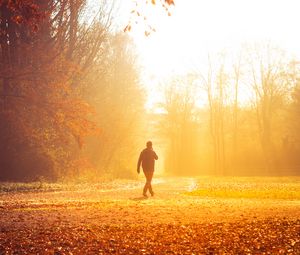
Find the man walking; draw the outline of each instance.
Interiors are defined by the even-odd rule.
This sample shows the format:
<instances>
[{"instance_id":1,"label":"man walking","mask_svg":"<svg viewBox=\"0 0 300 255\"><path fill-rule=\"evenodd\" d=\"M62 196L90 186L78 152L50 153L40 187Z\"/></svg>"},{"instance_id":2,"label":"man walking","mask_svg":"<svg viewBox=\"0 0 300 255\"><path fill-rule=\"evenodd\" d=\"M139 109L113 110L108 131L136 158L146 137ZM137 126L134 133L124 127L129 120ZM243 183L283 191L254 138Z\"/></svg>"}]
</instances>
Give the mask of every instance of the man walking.
<instances>
[{"instance_id":1,"label":"man walking","mask_svg":"<svg viewBox=\"0 0 300 255\"><path fill-rule=\"evenodd\" d=\"M147 194L148 189L152 197L154 194L151 184L152 179L154 171L155 164L155 160L159 158L153 149L151 140L146 143L146 148L141 152L138 160L137 169L138 175L140 172L140 168L141 164L146 178L146 182L143 191L143 196L148 198Z\"/></svg>"}]
</instances>

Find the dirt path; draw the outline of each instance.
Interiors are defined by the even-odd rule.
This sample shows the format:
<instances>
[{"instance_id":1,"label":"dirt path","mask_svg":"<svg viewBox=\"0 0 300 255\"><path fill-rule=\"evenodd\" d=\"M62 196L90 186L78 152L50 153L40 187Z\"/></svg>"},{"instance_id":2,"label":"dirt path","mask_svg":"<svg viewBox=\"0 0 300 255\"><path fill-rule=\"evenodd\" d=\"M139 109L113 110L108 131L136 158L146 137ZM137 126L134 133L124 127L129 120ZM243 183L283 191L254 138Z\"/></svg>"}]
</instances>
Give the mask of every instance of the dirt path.
<instances>
[{"instance_id":1,"label":"dirt path","mask_svg":"<svg viewBox=\"0 0 300 255\"><path fill-rule=\"evenodd\" d=\"M144 199L140 196L143 185L143 181L121 182L105 187L94 185L54 192L28 193L9 193L0 195L0 254L131 254L256 254L266 254L283 253L300 254L300 201L256 199L221 199L196 197L185 194L195 186L195 178L170 178L168 179L157 179L154 184L156 194L154 198Z\"/></svg>"}]
</instances>

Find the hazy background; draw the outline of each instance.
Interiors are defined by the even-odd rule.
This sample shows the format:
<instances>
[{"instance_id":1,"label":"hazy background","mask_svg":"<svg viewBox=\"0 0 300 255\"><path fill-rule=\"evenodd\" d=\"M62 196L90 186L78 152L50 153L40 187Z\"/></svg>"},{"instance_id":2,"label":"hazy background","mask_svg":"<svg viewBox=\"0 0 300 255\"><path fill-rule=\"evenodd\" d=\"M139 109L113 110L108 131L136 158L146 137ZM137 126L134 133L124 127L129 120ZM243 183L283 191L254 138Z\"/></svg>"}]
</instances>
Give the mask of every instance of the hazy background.
<instances>
[{"instance_id":1,"label":"hazy background","mask_svg":"<svg viewBox=\"0 0 300 255\"><path fill-rule=\"evenodd\" d=\"M158 174L178 175L298 175L300 168L299 152L300 96L300 39L297 25L300 21L298 1L217 1L177 0L174 6L164 8L159 2L155 5L141 1L136 5L134 1L119 1L49 0L42 4L35 1L19 3L2 2L0 28L1 32L0 45L0 180L28 181L42 179L53 180L70 179L96 181L102 178L136 178L136 165L138 156L148 140L152 140L159 157L156 170Z\"/></svg>"}]
</instances>

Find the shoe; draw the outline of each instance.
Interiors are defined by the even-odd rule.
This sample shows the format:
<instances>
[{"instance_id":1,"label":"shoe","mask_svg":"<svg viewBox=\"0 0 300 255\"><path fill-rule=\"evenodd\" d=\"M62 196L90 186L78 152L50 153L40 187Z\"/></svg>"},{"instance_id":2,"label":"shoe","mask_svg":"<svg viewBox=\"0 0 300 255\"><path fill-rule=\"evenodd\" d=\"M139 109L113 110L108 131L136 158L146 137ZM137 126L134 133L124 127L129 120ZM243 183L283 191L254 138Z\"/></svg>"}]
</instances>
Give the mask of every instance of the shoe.
<instances>
[{"instance_id":1,"label":"shoe","mask_svg":"<svg viewBox=\"0 0 300 255\"><path fill-rule=\"evenodd\" d=\"M152 197L154 196L154 192L153 191L151 192L150 193Z\"/></svg>"},{"instance_id":2,"label":"shoe","mask_svg":"<svg viewBox=\"0 0 300 255\"><path fill-rule=\"evenodd\" d=\"M148 197L146 193L143 193L143 197L145 198L149 198Z\"/></svg>"}]
</instances>

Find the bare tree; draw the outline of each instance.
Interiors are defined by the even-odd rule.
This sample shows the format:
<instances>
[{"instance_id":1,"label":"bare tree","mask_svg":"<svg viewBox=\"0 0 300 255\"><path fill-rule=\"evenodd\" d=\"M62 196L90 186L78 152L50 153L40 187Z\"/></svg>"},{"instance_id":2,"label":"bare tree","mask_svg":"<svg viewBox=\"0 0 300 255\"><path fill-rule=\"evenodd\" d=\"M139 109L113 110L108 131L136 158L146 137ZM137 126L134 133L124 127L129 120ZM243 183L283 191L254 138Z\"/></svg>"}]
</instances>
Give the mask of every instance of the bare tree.
<instances>
[{"instance_id":1,"label":"bare tree","mask_svg":"<svg viewBox=\"0 0 300 255\"><path fill-rule=\"evenodd\" d=\"M240 52L239 54L236 61L233 66L233 73L234 93L233 112L233 159L232 166L235 165L235 162L237 158L237 150L238 132L238 121L239 103L239 99L238 101L239 94L239 90L241 75L241 68L242 56Z\"/></svg>"},{"instance_id":2,"label":"bare tree","mask_svg":"<svg viewBox=\"0 0 300 255\"><path fill-rule=\"evenodd\" d=\"M195 172L197 167L196 162L198 157L197 154L197 115L196 103L197 95L197 87L194 83L195 77L192 75L187 75L185 76L179 76L175 77L167 83L164 93L164 99L161 105L162 109L165 111L160 122L160 134L167 139L168 148L167 151L167 160L166 162L167 170L174 173L181 174Z\"/></svg>"},{"instance_id":3,"label":"bare tree","mask_svg":"<svg viewBox=\"0 0 300 255\"><path fill-rule=\"evenodd\" d=\"M283 98L288 92L285 76L287 63L286 62L287 58L285 58L284 52L274 47L270 44L255 46L249 51L249 65L251 76L251 85L255 99L253 103L256 111L257 122L259 135L267 170L270 171L274 165L274 158L275 160L273 137L272 138L273 130L273 117L279 108Z\"/></svg>"},{"instance_id":4,"label":"bare tree","mask_svg":"<svg viewBox=\"0 0 300 255\"><path fill-rule=\"evenodd\" d=\"M210 133L212 138L214 159L214 174L226 174L226 160L225 141L225 137L224 126L226 93L226 89L228 78L226 72L225 73L224 55L219 58L220 62L219 67L214 67L210 57L208 57L208 66L207 75L200 74L204 90L206 90L209 109L210 122Z\"/></svg>"}]
</instances>

